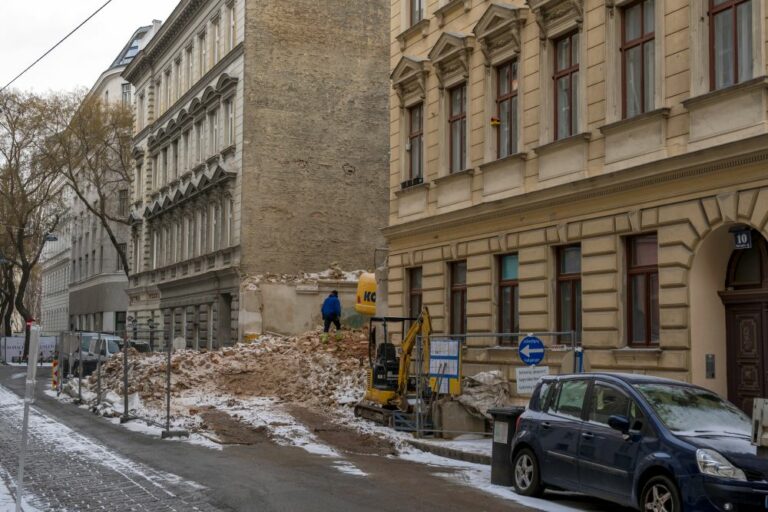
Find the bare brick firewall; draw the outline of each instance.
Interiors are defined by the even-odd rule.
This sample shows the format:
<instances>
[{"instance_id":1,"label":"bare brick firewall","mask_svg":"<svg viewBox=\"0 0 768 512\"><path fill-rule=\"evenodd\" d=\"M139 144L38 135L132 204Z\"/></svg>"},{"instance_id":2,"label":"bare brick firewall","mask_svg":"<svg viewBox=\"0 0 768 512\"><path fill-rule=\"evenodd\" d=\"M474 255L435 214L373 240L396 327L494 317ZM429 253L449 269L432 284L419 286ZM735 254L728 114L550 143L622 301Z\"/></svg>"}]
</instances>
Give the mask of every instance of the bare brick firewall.
<instances>
[{"instance_id":1,"label":"bare brick firewall","mask_svg":"<svg viewBox=\"0 0 768 512\"><path fill-rule=\"evenodd\" d=\"M245 80L243 144L242 266L245 273L268 272L290 273L323 269L336 260L344 269L371 267L374 248L385 245L379 230L386 225L388 203L389 135L388 112L389 0L246 0L245 24Z\"/></svg>"}]
</instances>

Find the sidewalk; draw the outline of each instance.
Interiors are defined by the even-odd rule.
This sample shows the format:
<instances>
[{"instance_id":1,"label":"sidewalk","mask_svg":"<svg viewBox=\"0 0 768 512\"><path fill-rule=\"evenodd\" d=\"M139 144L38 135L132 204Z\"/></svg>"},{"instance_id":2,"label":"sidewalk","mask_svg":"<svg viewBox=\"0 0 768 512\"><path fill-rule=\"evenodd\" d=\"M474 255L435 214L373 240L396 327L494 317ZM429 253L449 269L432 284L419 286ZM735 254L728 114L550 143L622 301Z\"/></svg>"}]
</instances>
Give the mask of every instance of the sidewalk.
<instances>
[{"instance_id":1,"label":"sidewalk","mask_svg":"<svg viewBox=\"0 0 768 512\"><path fill-rule=\"evenodd\" d=\"M421 450L440 456L471 463L491 465L492 441L490 437L481 437L473 435L465 435L453 440L437 439L411 439L406 441L411 445Z\"/></svg>"}]
</instances>

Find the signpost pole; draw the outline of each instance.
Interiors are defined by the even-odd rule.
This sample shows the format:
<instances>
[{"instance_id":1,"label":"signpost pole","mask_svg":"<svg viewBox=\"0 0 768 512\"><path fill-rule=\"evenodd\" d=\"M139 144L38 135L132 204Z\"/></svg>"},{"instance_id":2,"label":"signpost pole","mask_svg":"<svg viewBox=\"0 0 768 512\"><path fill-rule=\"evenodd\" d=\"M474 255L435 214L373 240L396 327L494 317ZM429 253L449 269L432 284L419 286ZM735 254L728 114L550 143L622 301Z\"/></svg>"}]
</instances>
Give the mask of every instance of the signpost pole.
<instances>
[{"instance_id":1,"label":"signpost pole","mask_svg":"<svg viewBox=\"0 0 768 512\"><path fill-rule=\"evenodd\" d=\"M34 403L35 393L36 365L37 361L40 335L40 327L30 325L30 344L27 365L27 374L22 429L16 489L16 512L22 512L23 488L25 461L28 441L29 409L31 404Z\"/></svg>"}]
</instances>

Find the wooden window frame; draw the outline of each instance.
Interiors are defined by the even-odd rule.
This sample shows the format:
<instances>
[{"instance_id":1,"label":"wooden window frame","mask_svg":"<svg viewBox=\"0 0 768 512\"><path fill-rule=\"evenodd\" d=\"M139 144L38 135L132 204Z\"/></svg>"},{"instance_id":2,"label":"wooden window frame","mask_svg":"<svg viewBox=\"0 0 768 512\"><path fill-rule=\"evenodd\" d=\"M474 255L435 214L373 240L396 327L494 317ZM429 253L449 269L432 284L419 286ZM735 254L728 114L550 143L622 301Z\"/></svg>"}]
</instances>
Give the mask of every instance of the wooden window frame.
<instances>
[{"instance_id":1,"label":"wooden window frame","mask_svg":"<svg viewBox=\"0 0 768 512\"><path fill-rule=\"evenodd\" d=\"M557 88L558 80L568 76L569 84L569 94L568 125L568 135L561 138L565 138L575 135L573 127L573 114L574 106L578 100L573 93L574 73L580 73L580 61L574 65L573 60L574 50L573 37L578 35L579 44L581 44L581 36L578 30L574 30L554 40L553 41L553 94L554 116L554 140L562 140L559 136L558 90ZM561 70L557 70L557 50L558 44L566 39L570 39L569 66ZM574 51L580 51L579 47Z\"/></svg>"},{"instance_id":2,"label":"wooden window frame","mask_svg":"<svg viewBox=\"0 0 768 512\"><path fill-rule=\"evenodd\" d=\"M419 312L423 303L423 267L413 267L407 269L408 281L408 312L412 314L413 310L414 300L418 297ZM414 283L413 275L416 271L420 272L421 287L414 287L413 283Z\"/></svg>"},{"instance_id":3,"label":"wooden window frame","mask_svg":"<svg viewBox=\"0 0 768 512\"><path fill-rule=\"evenodd\" d=\"M501 104L505 101L509 100L509 105L508 118L510 123L509 140L509 155L504 156L512 155L518 151L517 136L517 126L512 126L512 116L511 105L513 104L512 100L518 97L517 77L518 71L518 59L514 59L496 66L497 91L496 98L496 108L499 124L496 135L497 141L497 158L502 158L501 151ZM501 92L502 70L508 66L510 69L509 93L502 95ZM518 119L518 114L519 100L515 104L515 119Z\"/></svg>"},{"instance_id":4,"label":"wooden window frame","mask_svg":"<svg viewBox=\"0 0 768 512\"><path fill-rule=\"evenodd\" d=\"M714 0L709 0L708 6L709 58L710 90L712 91L716 90L715 53L714 45L715 41L714 21L716 16L729 9L733 10L733 42L732 40L734 54L733 63L733 85L739 84L739 69L738 65L739 59L738 36L739 37L737 9L740 4L751 2L753 0L726 0L721 4L715 5Z\"/></svg>"},{"instance_id":5,"label":"wooden window frame","mask_svg":"<svg viewBox=\"0 0 768 512\"><path fill-rule=\"evenodd\" d=\"M423 164L424 160L424 146L423 142L424 122L424 104L421 102L408 108L408 118L409 128L408 141L409 145L408 170L408 177L411 179L419 177L423 178L424 174ZM420 148L418 165L419 169L419 174L414 174L413 142L418 139ZM418 130L414 131L414 113L419 110L420 121Z\"/></svg>"},{"instance_id":6,"label":"wooden window frame","mask_svg":"<svg viewBox=\"0 0 768 512\"><path fill-rule=\"evenodd\" d=\"M515 290L519 290L519 274L517 279L509 279L505 280L503 277L503 259L508 256L513 256L518 254L516 253L501 254L497 258L499 272L497 296L498 308L498 333L504 333L503 320L504 316L504 312L502 296L505 289L510 289L512 296L509 313L512 320L512 324L514 327L516 317L518 318L517 323L519 327L519 309L515 309ZM510 336L508 337L500 337L498 341L500 345L515 345L512 339L514 337ZM519 272L519 254L518 256L518 274Z\"/></svg>"},{"instance_id":7,"label":"wooden window frame","mask_svg":"<svg viewBox=\"0 0 768 512\"><path fill-rule=\"evenodd\" d=\"M645 62L644 45L649 42L655 41L655 20L653 32L646 32L645 23L645 11L648 7L646 4L647 0L637 0L621 8L621 45L620 49L621 57L622 103L622 117L627 119L627 67L626 56L628 51L637 47L641 47L641 76L639 77L641 88L641 99L642 103L641 110L637 115L653 110L653 105L647 107L644 103L646 91L645 84L645 78L647 73ZM640 4L640 37L629 41L626 40L626 11ZM655 10L655 2L653 8Z\"/></svg>"},{"instance_id":8,"label":"wooden window frame","mask_svg":"<svg viewBox=\"0 0 768 512\"><path fill-rule=\"evenodd\" d=\"M454 303L453 297L457 294L461 297L459 316L462 320L461 324L462 328L461 332L453 332L449 333L461 335L467 333L467 273L466 260L451 262L449 266L450 276L450 301L449 306L451 315L450 319L451 331L455 320L456 313L453 309ZM463 264L465 271L465 283L456 284L454 277L454 271L456 267Z\"/></svg>"},{"instance_id":9,"label":"wooden window frame","mask_svg":"<svg viewBox=\"0 0 768 512\"><path fill-rule=\"evenodd\" d=\"M581 256L581 244L568 244L570 245L558 246L556 250L556 298L557 304L556 308L557 330L563 332L561 309L562 301L562 283L568 282L573 283L582 281L582 275L581 271L577 273L563 273L562 268L563 258L565 250L571 248L578 247ZM575 332L577 340L582 340L581 332L575 330L576 324L576 317L582 313L576 309L576 286L571 286L571 317L573 320L573 332Z\"/></svg>"},{"instance_id":10,"label":"wooden window frame","mask_svg":"<svg viewBox=\"0 0 768 512\"><path fill-rule=\"evenodd\" d=\"M651 277L655 274L658 283L658 237L657 233L646 233L625 238L626 276L626 286L627 308L626 314L627 322L627 341L629 346L640 347L651 347L659 345L659 340L652 342L652 334L653 330L651 308ZM632 277L645 274L645 283L647 295L644 299L647 313L645 323L646 340L633 340L633 325L632 314L634 307ZM633 243L638 239L652 236L656 239L657 257L657 265L632 266L633 247ZM660 319L660 315L657 313L656 318Z\"/></svg>"},{"instance_id":11,"label":"wooden window frame","mask_svg":"<svg viewBox=\"0 0 768 512\"><path fill-rule=\"evenodd\" d=\"M448 121L449 129L449 173L459 172L467 168L467 136L466 132L467 106L467 83L463 82L449 89L448 94L448 99L449 103L448 107L449 115ZM464 122L464 128L460 132L461 157L462 163L461 168L455 168L454 155L453 124ZM453 111L453 95L457 92L461 94L461 109L458 113Z\"/></svg>"}]
</instances>

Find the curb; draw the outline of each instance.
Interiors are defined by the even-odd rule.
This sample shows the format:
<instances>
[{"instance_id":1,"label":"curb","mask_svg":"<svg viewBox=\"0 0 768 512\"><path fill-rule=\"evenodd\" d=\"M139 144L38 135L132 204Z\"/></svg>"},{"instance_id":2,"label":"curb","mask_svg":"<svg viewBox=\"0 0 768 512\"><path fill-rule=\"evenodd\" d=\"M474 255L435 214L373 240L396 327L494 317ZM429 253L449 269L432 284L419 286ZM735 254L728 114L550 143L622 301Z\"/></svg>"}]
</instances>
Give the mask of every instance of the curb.
<instances>
[{"instance_id":1,"label":"curb","mask_svg":"<svg viewBox=\"0 0 768 512\"><path fill-rule=\"evenodd\" d=\"M466 452L452 448L421 442L414 440L405 440L408 444L420 450L444 457L465 462L478 464L491 465L491 456L483 454Z\"/></svg>"}]
</instances>

